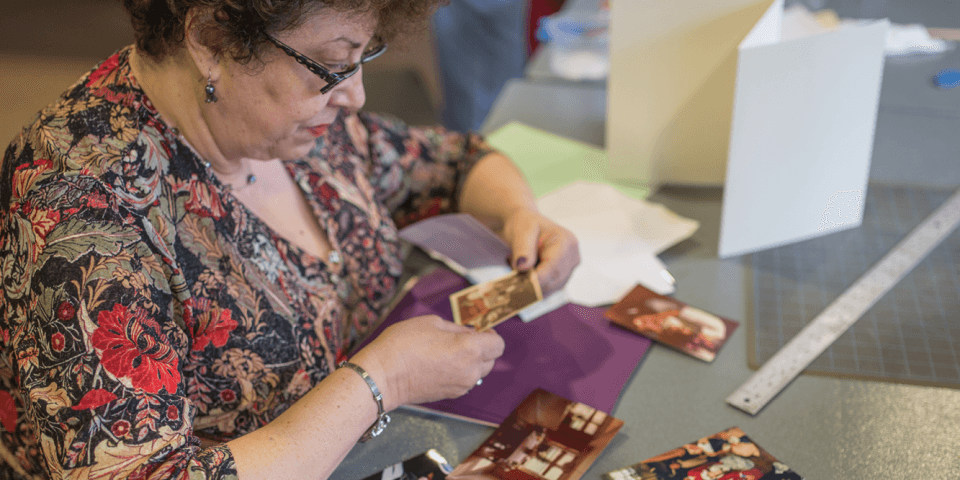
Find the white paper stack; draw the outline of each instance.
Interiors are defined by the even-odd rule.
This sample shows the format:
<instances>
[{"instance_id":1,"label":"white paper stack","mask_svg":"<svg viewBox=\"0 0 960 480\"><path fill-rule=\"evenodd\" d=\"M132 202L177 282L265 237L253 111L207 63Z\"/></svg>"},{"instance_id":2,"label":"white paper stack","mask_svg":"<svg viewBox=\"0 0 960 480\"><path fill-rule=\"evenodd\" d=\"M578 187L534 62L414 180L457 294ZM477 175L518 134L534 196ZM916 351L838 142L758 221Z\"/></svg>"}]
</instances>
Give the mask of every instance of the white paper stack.
<instances>
[{"instance_id":1,"label":"white paper stack","mask_svg":"<svg viewBox=\"0 0 960 480\"><path fill-rule=\"evenodd\" d=\"M700 225L697 221L678 216L661 205L639 200L625 195L609 184L594 182L578 181L541 197L536 203L543 214L572 231L580 242L581 264L574 272L566 288L571 301L584 306L597 306L615 303L639 283L663 295L674 292L674 281L657 255L671 246L693 234Z\"/></svg>"}]
</instances>

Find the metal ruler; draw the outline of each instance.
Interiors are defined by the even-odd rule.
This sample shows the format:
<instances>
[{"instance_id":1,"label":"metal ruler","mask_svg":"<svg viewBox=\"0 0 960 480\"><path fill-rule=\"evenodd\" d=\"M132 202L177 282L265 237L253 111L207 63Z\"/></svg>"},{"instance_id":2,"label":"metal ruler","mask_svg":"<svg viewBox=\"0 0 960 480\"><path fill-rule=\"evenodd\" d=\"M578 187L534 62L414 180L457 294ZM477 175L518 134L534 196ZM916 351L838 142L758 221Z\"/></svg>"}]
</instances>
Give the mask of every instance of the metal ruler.
<instances>
[{"instance_id":1,"label":"metal ruler","mask_svg":"<svg viewBox=\"0 0 960 480\"><path fill-rule=\"evenodd\" d=\"M917 265L935 248L960 225L960 190L958 190L902 240L877 263L830 304L744 383L726 399L727 403L754 416L771 400Z\"/></svg>"}]
</instances>

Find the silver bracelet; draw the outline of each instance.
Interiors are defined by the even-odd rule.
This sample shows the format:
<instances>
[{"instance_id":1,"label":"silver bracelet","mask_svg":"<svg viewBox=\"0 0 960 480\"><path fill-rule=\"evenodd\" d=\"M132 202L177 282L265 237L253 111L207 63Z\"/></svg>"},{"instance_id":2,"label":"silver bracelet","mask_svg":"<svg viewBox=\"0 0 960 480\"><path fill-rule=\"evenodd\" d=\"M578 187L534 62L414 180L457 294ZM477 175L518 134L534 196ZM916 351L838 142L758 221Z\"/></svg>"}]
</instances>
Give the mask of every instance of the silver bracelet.
<instances>
[{"instance_id":1,"label":"silver bracelet","mask_svg":"<svg viewBox=\"0 0 960 480\"><path fill-rule=\"evenodd\" d=\"M382 399L382 395L374 381L365 370L357 365L350 362L344 361L339 364L338 367L347 367L359 374L369 387L377 404L378 410L378 419L368 429L360 439L361 443L381 434L391 420L384 410Z\"/></svg>"}]
</instances>

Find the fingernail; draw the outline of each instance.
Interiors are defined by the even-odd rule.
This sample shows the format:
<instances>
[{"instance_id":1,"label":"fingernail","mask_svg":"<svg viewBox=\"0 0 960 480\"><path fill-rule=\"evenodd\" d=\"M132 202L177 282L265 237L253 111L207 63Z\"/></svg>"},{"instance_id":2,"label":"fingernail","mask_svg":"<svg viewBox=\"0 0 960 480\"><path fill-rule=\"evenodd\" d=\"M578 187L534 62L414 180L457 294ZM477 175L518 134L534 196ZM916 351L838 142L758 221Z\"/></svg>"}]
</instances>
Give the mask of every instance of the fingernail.
<instances>
[{"instance_id":1,"label":"fingernail","mask_svg":"<svg viewBox=\"0 0 960 480\"><path fill-rule=\"evenodd\" d=\"M527 257L523 256L522 256L517 259L515 264L515 268L519 269L526 268L527 266L527 261L528 263Z\"/></svg>"}]
</instances>

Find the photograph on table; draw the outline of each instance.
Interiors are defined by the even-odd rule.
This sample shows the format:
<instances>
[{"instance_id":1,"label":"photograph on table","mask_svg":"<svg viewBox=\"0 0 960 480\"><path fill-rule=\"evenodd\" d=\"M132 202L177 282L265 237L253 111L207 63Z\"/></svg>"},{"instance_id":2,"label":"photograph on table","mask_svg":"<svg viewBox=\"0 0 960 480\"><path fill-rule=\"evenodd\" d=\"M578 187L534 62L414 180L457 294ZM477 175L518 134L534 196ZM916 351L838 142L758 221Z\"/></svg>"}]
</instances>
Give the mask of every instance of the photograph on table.
<instances>
[{"instance_id":1,"label":"photograph on table","mask_svg":"<svg viewBox=\"0 0 960 480\"><path fill-rule=\"evenodd\" d=\"M455 323L473 326L479 331L485 331L510 318L526 307L543 299L538 279L534 270L524 272L513 272L507 275L482 284L472 286L451 295L450 299Z\"/></svg>"},{"instance_id":2,"label":"photograph on table","mask_svg":"<svg viewBox=\"0 0 960 480\"><path fill-rule=\"evenodd\" d=\"M454 469L436 449L431 449L426 452L390 466L379 472L364 478L363 480L443 480Z\"/></svg>"},{"instance_id":3,"label":"photograph on table","mask_svg":"<svg viewBox=\"0 0 960 480\"><path fill-rule=\"evenodd\" d=\"M620 326L704 361L712 362L723 345L737 327L739 323L690 306L675 299L658 294L639 285L606 312L605 316Z\"/></svg>"},{"instance_id":4,"label":"photograph on table","mask_svg":"<svg viewBox=\"0 0 960 480\"><path fill-rule=\"evenodd\" d=\"M759 480L802 480L801 476L757 445L738 427L733 427L709 437L705 437L691 443L626 468L609 472L603 475L603 480L732 480L736 479Z\"/></svg>"},{"instance_id":5,"label":"photograph on table","mask_svg":"<svg viewBox=\"0 0 960 480\"><path fill-rule=\"evenodd\" d=\"M449 480L505 479L514 480L576 480L580 478L614 437L623 425L622 421L585 404L572 401L538 388L526 398L482 445L448 475Z\"/></svg>"}]
</instances>

